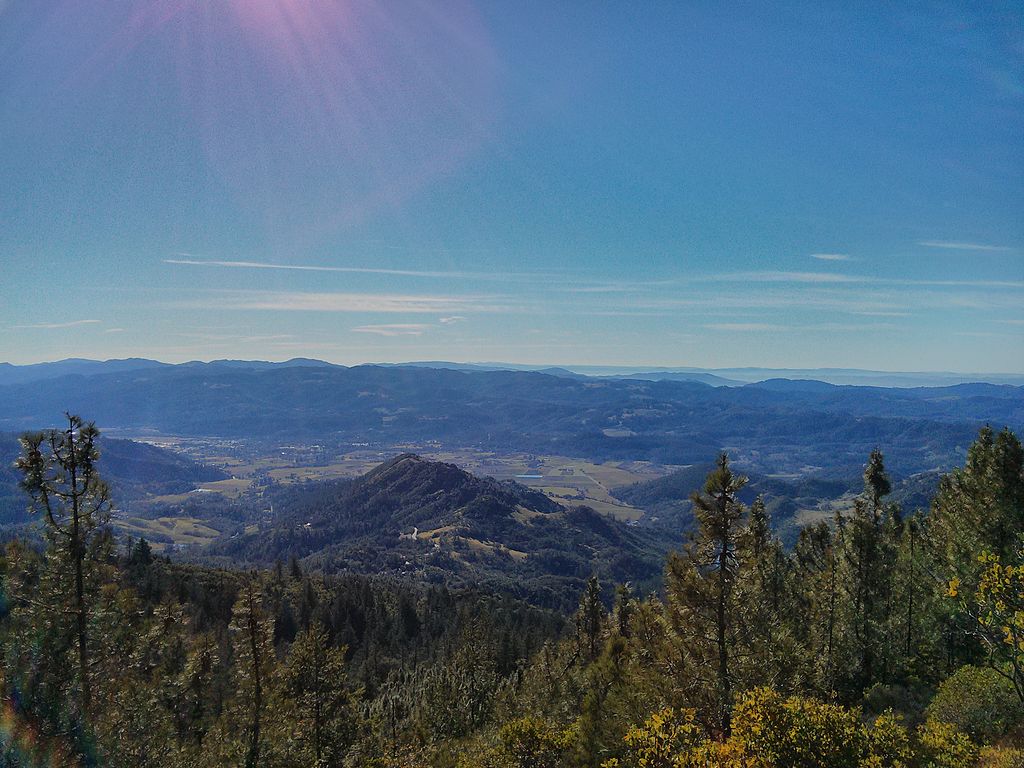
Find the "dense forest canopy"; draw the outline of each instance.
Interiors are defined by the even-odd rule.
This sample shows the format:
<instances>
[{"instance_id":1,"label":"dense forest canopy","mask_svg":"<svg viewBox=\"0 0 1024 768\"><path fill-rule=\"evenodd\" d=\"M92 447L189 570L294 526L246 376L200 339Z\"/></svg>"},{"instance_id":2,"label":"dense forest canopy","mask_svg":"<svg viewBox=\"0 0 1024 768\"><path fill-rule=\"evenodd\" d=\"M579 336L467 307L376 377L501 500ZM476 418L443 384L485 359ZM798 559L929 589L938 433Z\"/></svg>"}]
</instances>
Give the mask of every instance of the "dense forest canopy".
<instances>
[{"instance_id":1,"label":"dense forest canopy","mask_svg":"<svg viewBox=\"0 0 1024 768\"><path fill-rule=\"evenodd\" d=\"M65 429L23 436L16 470L45 534L45 549L13 541L2 556L3 765L16 766L442 766L644 768L679 766L1019 766L1024 758L1024 453L1013 432L981 429L963 466L943 476L928 512L908 513L890 499L891 483L882 453L871 452L853 510L802 530L793 548L781 545L761 496L744 503L746 482L723 453L690 498L698 526L665 563L663 588L649 594L590 578L568 617L495 593L387 578L315 573L294 557L267 570L243 572L178 563L156 556L145 540L115 541L106 522L111 502L95 427L71 416Z\"/></svg>"}]
</instances>

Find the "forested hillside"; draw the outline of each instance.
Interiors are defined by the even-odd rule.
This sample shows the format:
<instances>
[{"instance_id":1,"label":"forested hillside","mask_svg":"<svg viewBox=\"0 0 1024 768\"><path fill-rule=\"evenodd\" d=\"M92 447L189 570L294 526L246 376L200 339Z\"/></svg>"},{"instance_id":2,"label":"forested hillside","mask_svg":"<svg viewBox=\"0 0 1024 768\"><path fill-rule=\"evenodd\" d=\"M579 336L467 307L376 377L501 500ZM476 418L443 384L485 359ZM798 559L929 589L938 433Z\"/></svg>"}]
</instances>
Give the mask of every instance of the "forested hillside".
<instances>
[{"instance_id":1,"label":"forested hillside","mask_svg":"<svg viewBox=\"0 0 1024 768\"><path fill-rule=\"evenodd\" d=\"M545 495L516 483L476 477L451 464L427 461L406 453L351 481L278 488L263 500L274 510L272 523L214 547L208 557L223 558L225 562L267 566L278 559L300 558L303 566L325 573L349 572L406 575L425 582L467 584L509 592L546 606L565 608L573 602L589 576L595 573L612 582L631 580L648 586L657 580L666 548L663 537L644 529L628 526L583 507L564 508Z\"/></svg>"},{"instance_id":2,"label":"forested hillside","mask_svg":"<svg viewBox=\"0 0 1024 768\"><path fill-rule=\"evenodd\" d=\"M691 496L697 529L664 563L664 590L649 595L590 578L568 619L482 590L451 590L408 579L318 575L315 559L279 561L267 570L242 572L176 564L155 557L146 542L115 543L105 523L111 500L98 463L96 429L73 419L67 432L24 442L18 468L50 542L44 552L13 542L3 556L2 670L5 766L444 766L624 768L696 766L806 768L1019 766L1024 758L1024 453L1013 432L981 430L963 466L943 476L927 513L910 514L891 501L891 482L881 453L869 455L851 511L802 531L794 547L786 548L772 532L767 508L760 496L744 504L746 481L723 454ZM551 502L516 487L460 475L456 468L403 455L362 481L337 486L308 523L354 531L387 525L388 493L434 501L402 507L395 529L437 522L453 505L463 520L528 509L533 515L561 515ZM349 519L345 499L380 510L380 517Z\"/></svg>"},{"instance_id":3,"label":"forested hillside","mask_svg":"<svg viewBox=\"0 0 1024 768\"><path fill-rule=\"evenodd\" d=\"M227 473L217 468L191 460L175 452L136 441L103 438L98 446L102 450L104 475L114 488L118 499L123 502L154 493L177 493L191 490L196 483L224 479ZM26 496L18 488L19 477L13 466L19 450L16 434L0 432L0 528L8 529L30 521Z\"/></svg>"}]
</instances>

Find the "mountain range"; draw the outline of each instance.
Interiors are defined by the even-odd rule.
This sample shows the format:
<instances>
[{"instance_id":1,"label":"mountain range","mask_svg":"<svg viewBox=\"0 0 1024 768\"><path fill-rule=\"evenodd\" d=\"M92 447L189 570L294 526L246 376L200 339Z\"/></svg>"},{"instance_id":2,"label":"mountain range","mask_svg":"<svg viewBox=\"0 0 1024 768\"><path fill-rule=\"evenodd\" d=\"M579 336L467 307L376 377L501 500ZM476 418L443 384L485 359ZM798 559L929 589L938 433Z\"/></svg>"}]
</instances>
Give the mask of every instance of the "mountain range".
<instances>
[{"instance_id":1,"label":"mountain range","mask_svg":"<svg viewBox=\"0 0 1024 768\"><path fill-rule=\"evenodd\" d=\"M740 386L772 379L807 380L842 385L889 387L940 387L972 383L1006 384L1024 387L1024 374L997 373L905 372L839 368L795 369L776 369L751 367L712 369L689 367L643 367L581 365L561 366L535 366L497 362L491 363L461 363L445 361L417 361L401 363L377 363L382 366L436 368L474 372L506 370L530 371L570 377L594 377L650 380L694 381L719 386ZM0 362L0 385L23 383L73 374L85 375L167 367L173 364L142 358L115 359L103 361L77 358L25 365ZM195 361L179 364L192 367L209 366L262 369L281 367L325 367L342 368L346 366L308 358L295 358L282 362L251 360L216 360L208 362Z\"/></svg>"},{"instance_id":2,"label":"mountain range","mask_svg":"<svg viewBox=\"0 0 1024 768\"><path fill-rule=\"evenodd\" d=\"M976 383L944 387L891 388L847 386L801 380L776 379L737 387L711 386L701 382L587 377L504 370L472 371L410 366L359 366L350 368L300 360L281 364L228 361L176 365L150 364L124 371L120 360L112 371L68 374L0 386L0 429L18 431L56 424L67 409L129 435L152 433L254 440L312 439L338 445L358 443L385 446L430 443L495 451L521 451L605 460L647 460L670 464L703 463L725 448L747 471L815 474L833 478L856 477L869 450L878 447L891 456L892 468L903 476L955 465L981 425L1024 427L1024 387Z\"/></svg>"}]
</instances>

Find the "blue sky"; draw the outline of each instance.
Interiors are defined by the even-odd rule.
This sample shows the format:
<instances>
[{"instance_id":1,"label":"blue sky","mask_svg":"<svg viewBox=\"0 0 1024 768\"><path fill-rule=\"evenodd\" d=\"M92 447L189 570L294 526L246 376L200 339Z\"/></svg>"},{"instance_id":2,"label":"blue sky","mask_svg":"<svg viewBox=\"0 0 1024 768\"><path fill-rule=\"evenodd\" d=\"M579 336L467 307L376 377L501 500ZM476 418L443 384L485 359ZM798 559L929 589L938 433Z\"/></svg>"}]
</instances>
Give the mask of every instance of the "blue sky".
<instances>
[{"instance_id":1,"label":"blue sky","mask_svg":"<svg viewBox=\"0 0 1024 768\"><path fill-rule=\"evenodd\" d=\"M1024 372L1024 16L1018 4L462 2L324 2L320 0L114 0L101 4L0 0L0 360L22 363L61 358L145 356L164 360L315 357L343 363L435 359L560 364L763 366Z\"/></svg>"}]
</instances>

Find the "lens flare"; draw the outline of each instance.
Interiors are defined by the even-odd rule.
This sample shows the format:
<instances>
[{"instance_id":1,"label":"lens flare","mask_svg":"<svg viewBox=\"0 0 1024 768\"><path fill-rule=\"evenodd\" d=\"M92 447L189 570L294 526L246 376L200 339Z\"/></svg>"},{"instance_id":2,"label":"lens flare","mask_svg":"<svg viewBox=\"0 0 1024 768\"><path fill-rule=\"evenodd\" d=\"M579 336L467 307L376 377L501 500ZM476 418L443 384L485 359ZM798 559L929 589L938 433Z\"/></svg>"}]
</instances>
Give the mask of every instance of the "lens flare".
<instances>
[{"instance_id":1,"label":"lens flare","mask_svg":"<svg viewBox=\"0 0 1024 768\"><path fill-rule=\"evenodd\" d=\"M454 171L492 139L498 110L496 57L481 16L469 0L397 3L374 0L331 2L324 0L136 0L97 5L66 2L48 35L53 48L68 29L77 28L90 43L78 58L66 52L67 82L81 97L97 101L135 68L146 75L118 93L122 110L153 108L149 100L158 92L162 107L200 148L215 186L227 189L238 205L267 230L294 245L298 233L313 239L397 205Z\"/></svg>"},{"instance_id":2,"label":"lens flare","mask_svg":"<svg viewBox=\"0 0 1024 768\"><path fill-rule=\"evenodd\" d=\"M5 698L0 706L0 757L4 758L6 764L18 765L27 768L70 768L84 765L62 738L44 736L22 715L13 699Z\"/></svg>"}]
</instances>

